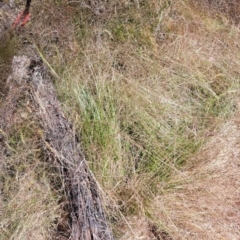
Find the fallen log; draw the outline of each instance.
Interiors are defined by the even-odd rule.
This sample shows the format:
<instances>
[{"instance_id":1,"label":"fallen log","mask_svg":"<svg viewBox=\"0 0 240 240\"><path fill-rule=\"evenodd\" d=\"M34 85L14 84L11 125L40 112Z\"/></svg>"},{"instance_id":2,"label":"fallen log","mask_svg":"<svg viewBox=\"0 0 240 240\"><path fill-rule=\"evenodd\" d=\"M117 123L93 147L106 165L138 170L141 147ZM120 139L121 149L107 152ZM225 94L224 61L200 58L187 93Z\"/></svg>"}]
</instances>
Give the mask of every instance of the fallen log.
<instances>
[{"instance_id":1,"label":"fallen log","mask_svg":"<svg viewBox=\"0 0 240 240\"><path fill-rule=\"evenodd\" d=\"M31 100L30 104L35 116L39 121L41 128L41 134L42 142L47 152L49 163L57 162L58 169L64 177L65 189L68 197L70 213L71 235L71 240L110 240L114 238L107 222L103 209L97 184L89 169L83 153L80 148L80 144L71 124L64 115L60 103L57 99L55 91L49 74L46 68L40 58L32 58L25 56L14 56L12 63L12 72L7 81L9 91L5 100L0 109L0 127L3 132L8 131L11 127L9 119L16 119L21 118L16 110L18 99L27 93ZM9 103L16 106L9 107Z\"/></svg>"},{"instance_id":2,"label":"fallen log","mask_svg":"<svg viewBox=\"0 0 240 240\"><path fill-rule=\"evenodd\" d=\"M114 239L107 224L103 209L102 209L100 196L98 192L97 185L87 165L84 155L80 149L79 142L71 125L62 112L60 104L56 97L56 95L51 80L47 74L43 64L40 62L35 60L31 60L28 66L30 73L29 77L34 85L33 95L36 106L39 110L38 114L41 121L44 132L45 143L55 159L59 162L59 167L64 170L68 195L70 200L71 207L72 235L72 239ZM14 59L15 62L19 61L22 65L26 65L21 62L29 62L29 59L23 57L19 57Z\"/></svg>"}]
</instances>

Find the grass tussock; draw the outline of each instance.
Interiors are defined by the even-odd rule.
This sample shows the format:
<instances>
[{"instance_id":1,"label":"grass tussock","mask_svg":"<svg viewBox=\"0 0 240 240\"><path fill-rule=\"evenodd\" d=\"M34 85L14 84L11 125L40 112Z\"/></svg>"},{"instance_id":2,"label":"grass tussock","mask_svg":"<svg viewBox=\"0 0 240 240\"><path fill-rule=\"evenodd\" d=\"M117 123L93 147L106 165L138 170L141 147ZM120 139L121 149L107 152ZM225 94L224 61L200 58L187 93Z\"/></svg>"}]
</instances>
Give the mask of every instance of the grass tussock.
<instances>
[{"instance_id":1,"label":"grass tussock","mask_svg":"<svg viewBox=\"0 0 240 240\"><path fill-rule=\"evenodd\" d=\"M50 66L60 77L56 82L56 88L66 112L73 122L76 132L80 137L89 165L105 193L103 197L117 239L137 239L131 224L133 215L144 218L153 231L168 235L160 219L154 218L156 209L152 209L152 201L156 195L163 194L165 187L172 188L168 182L172 175L178 173L183 165L193 156L221 122L233 114L236 108L236 99L239 88L239 68L240 57L237 53L239 48L239 29L233 24L227 12L218 11L218 17L214 14L218 8L205 1L198 5L193 1L142 1L90 1L49 1L41 4L33 3L33 21L27 28L31 34L25 33L27 39L35 44ZM40 184L49 180L45 175L37 178L32 168L19 178L14 177L16 184L24 188L26 199L30 195L32 200L17 201L17 209L24 207L20 204L32 206L38 205L43 207L36 216L46 215L44 223L38 225L45 229L41 234L47 239L51 222L58 212L55 196L50 192L41 195L51 185ZM23 223L31 222L30 232L35 231L34 221L29 221L32 215L27 210L20 223L21 212L16 211L11 220L24 235ZM14 200L11 194L23 195L20 189L7 196L6 212L13 211ZM26 191L34 185L34 192ZM36 9L42 9L39 13Z\"/></svg>"}]
</instances>

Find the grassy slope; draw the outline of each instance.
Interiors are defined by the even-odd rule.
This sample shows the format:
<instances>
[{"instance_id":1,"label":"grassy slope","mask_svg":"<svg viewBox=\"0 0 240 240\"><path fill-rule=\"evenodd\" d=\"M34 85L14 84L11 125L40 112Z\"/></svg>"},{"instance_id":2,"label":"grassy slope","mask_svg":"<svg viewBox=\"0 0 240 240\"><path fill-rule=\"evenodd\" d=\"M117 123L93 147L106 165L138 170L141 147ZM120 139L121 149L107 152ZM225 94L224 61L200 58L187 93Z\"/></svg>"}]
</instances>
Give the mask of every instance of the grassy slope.
<instances>
[{"instance_id":1,"label":"grassy slope","mask_svg":"<svg viewBox=\"0 0 240 240\"><path fill-rule=\"evenodd\" d=\"M50 66L60 77L56 82L57 91L65 109L82 141L82 145L91 168L104 191L103 197L115 233L118 239L137 239L136 235L130 237L132 217L137 216L147 222L151 222L151 229L163 228L161 220L155 218L157 209L152 209L152 199L157 195L161 195L166 187L169 188L168 181L189 159L207 139L218 125L234 113L239 84L237 71L240 59L237 53L238 47L239 31L223 13L210 12L204 5L198 7L187 1L160 1L156 0L126 1L122 0L109 3L89 1L73 1L68 4L64 1L57 1L55 6L52 1L33 4L33 19L31 24L27 27L32 34L24 33L27 38L35 44ZM30 159L31 164L27 163L31 170L27 170L24 160L19 171L25 180L27 175L40 192L49 189L46 199L39 199L35 202L36 192L29 192L29 199L34 202L36 216L43 211L41 227L27 225L31 216L25 211L26 220L19 216L15 218L10 217L20 209L28 208L30 203L24 199L22 204L13 207L14 195L22 196L21 187L26 191L28 185L21 182L21 178L13 178L14 191L8 187L9 182L5 180L4 190L7 194L5 211L3 215L5 234L2 239L27 239L23 231L41 232L41 239L47 239L55 227L55 219L60 220L58 203L62 192L54 189L54 183L51 179L52 170L46 169L44 163L40 164L41 171L35 169L42 157L29 153L22 158ZM24 131L20 131L22 137L19 144L28 145ZM3 179L11 179L10 173L3 173ZM12 165L16 166L19 158L14 156ZM37 145L30 148L35 153ZM19 145L12 146L19 152ZM53 223L49 231L49 222ZM42 171L41 178L37 175Z\"/></svg>"}]
</instances>

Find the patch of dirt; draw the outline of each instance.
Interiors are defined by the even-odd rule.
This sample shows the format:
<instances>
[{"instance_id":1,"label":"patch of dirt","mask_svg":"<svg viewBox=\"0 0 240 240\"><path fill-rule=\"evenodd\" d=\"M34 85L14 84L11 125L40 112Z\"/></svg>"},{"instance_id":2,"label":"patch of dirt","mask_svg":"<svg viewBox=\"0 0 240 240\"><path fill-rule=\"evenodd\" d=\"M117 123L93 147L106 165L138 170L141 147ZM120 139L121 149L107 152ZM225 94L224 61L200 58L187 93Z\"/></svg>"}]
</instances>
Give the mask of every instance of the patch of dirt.
<instances>
[{"instance_id":1,"label":"patch of dirt","mask_svg":"<svg viewBox=\"0 0 240 240\"><path fill-rule=\"evenodd\" d=\"M127 220L129 229L127 229L125 233L120 239L121 240L139 240L143 239L146 240L150 240L157 239L151 231L152 229L148 221L143 217L133 216L135 217L129 218Z\"/></svg>"},{"instance_id":2,"label":"patch of dirt","mask_svg":"<svg viewBox=\"0 0 240 240\"><path fill-rule=\"evenodd\" d=\"M158 209L155 217L160 220L174 239L212 239L216 240L231 239L239 239L240 233L240 116L237 116L236 118L225 123L221 129L197 155L193 160L192 165L188 170L182 172L175 176L170 189L166 190L164 194L155 199L156 203L154 207Z\"/></svg>"},{"instance_id":3,"label":"patch of dirt","mask_svg":"<svg viewBox=\"0 0 240 240\"><path fill-rule=\"evenodd\" d=\"M162 229L160 230L158 226L152 222L151 222L144 217L137 216L133 216L126 219L128 227L129 228L125 230L125 234L118 240L173 240L171 236L164 230Z\"/></svg>"},{"instance_id":4,"label":"patch of dirt","mask_svg":"<svg viewBox=\"0 0 240 240\"><path fill-rule=\"evenodd\" d=\"M157 226L154 224L149 224L149 227L150 231L156 240L172 240L172 239L169 235L168 233L163 230L159 230Z\"/></svg>"}]
</instances>

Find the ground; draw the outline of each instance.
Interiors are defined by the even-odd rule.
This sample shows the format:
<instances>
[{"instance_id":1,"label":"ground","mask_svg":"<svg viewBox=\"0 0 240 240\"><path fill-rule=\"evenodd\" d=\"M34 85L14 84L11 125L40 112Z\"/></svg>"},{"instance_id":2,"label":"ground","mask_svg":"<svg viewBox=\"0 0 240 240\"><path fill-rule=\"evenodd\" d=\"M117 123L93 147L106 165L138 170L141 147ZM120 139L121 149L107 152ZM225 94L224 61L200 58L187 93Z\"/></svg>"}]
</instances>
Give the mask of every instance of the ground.
<instances>
[{"instance_id":1,"label":"ground","mask_svg":"<svg viewBox=\"0 0 240 240\"><path fill-rule=\"evenodd\" d=\"M3 0L0 4L0 69L5 71L0 71L0 108L5 105L8 110L11 103L6 103L6 82L11 71L11 62L14 55L27 55L26 46L40 56L52 75L53 84L66 117L72 124L73 129L81 143L81 147L101 190L103 203L110 223L116 238L120 240L185 239L240 239L239 218L239 140L240 130L239 99L240 85L239 70L240 8L237 0L179 0L119 0L79 0L73 1L63 0L33 1L31 8L32 18L24 28L12 30L12 23L16 17L24 8L25 0L15 1L16 5L10 6L8 0ZM39 125L25 113L29 111L28 102L23 100L17 104L22 121L12 128L12 119L3 123L9 126L9 133L2 131L1 122L4 118L0 117L0 145L2 133L9 150L5 152L0 148L0 159L2 154L6 160L0 162L0 185L3 198L0 217L0 240L53 239L69 240L69 213L66 207L67 203L61 174L49 165L44 156L45 149L42 145L43 130L39 131Z\"/></svg>"}]
</instances>

